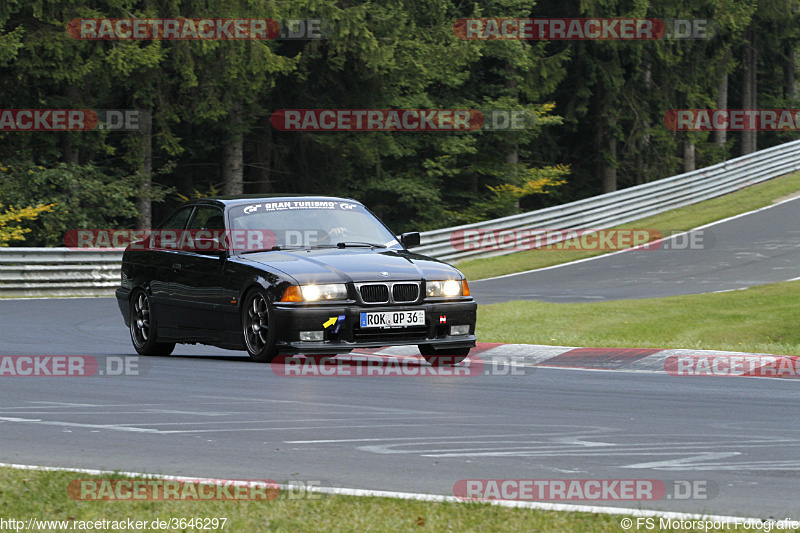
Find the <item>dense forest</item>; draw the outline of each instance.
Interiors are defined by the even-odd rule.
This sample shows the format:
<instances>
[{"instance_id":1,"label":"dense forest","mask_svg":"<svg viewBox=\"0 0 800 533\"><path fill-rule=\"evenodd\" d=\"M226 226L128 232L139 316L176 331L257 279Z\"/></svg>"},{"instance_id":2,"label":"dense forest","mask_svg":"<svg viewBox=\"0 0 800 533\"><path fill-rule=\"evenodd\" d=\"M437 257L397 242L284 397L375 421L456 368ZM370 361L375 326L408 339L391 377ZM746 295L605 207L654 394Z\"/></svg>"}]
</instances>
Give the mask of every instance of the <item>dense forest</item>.
<instances>
[{"instance_id":1,"label":"dense forest","mask_svg":"<svg viewBox=\"0 0 800 533\"><path fill-rule=\"evenodd\" d=\"M31 227L33 231L13 245L60 245L65 231L76 228L147 227L165 217L182 199L221 194L258 193L306 193L353 197L367 204L398 232L452 226L562 203L674 175L796 138L796 132L673 131L665 125L664 115L671 109L792 109L798 107L797 50L800 37L800 2L789 0L583 0L575 2L501 0L469 2L434 0L359 1L309 0L278 2L267 0L5 0L0 3L0 100L2 109L138 110L137 131L0 131L0 211L52 204ZM270 123L274 112L289 109L432 109L517 110L529 118L524 129L482 129L475 131L380 132L282 131ZM575 40L463 39L457 20L480 17L525 18L612 18L708 21L708 34L645 40ZM265 18L283 22L283 32L274 39L175 39L97 40L76 38L68 29L73 19L200 18ZM325 31L291 39L307 21L316 21Z\"/></svg>"}]
</instances>

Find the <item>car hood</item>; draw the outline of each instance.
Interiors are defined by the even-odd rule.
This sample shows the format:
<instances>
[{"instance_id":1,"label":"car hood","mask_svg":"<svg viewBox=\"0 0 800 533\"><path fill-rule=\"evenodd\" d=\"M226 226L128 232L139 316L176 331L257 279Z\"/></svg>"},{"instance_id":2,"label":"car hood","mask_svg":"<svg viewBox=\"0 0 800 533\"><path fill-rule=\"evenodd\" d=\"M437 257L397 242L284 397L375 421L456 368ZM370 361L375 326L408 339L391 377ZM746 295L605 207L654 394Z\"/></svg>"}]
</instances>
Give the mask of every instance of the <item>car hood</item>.
<instances>
[{"instance_id":1,"label":"car hood","mask_svg":"<svg viewBox=\"0 0 800 533\"><path fill-rule=\"evenodd\" d=\"M429 257L404 251L347 248L343 250L338 249L287 250L248 254L241 257L245 260L265 265L281 271L294 278L299 284L349 282L428 280L461 278L461 273L450 265Z\"/></svg>"}]
</instances>

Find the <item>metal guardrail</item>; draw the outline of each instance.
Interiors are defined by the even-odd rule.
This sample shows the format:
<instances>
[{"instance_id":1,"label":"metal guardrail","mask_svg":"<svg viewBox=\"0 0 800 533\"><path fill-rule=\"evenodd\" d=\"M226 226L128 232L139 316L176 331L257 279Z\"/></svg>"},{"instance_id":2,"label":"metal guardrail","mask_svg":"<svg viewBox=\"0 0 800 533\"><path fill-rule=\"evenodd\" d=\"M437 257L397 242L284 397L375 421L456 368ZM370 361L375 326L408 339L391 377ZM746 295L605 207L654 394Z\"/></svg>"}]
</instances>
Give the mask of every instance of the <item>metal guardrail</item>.
<instances>
[{"instance_id":1,"label":"metal guardrail","mask_svg":"<svg viewBox=\"0 0 800 533\"><path fill-rule=\"evenodd\" d=\"M453 233L459 230L530 230L605 229L726 194L759 182L800 170L800 141L793 141L695 171L562 205L487 221L421 233L422 246L414 249L420 253L451 261L506 254L515 250L499 250L465 249L465 242ZM0 296L53 296L112 295L120 280L121 251L117 250L74 251L67 248L0 248Z\"/></svg>"},{"instance_id":2,"label":"metal guardrail","mask_svg":"<svg viewBox=\"0 0 800 533\"><path fill-rule=\"evenodd\" d=\"M120 285L120 267L122 254L120 250L75 251L65 248L0 248L0 296L32 297L37 296L104 296L113 295L115 288Z\"/></svg>"},{"instance_id":3,"label":"metal guardrail","mask_svg":"<svg viewBox=\"0 0 800 533\"><path fill-rule=\"evenodd\" d=\"M793 141L691 172L558 206L492 220L426 232L421 235L421 246L414 251L445 260L452 261L507 254L516 250L498 250L466 249L471 245L454 233L458 230L524 230L606 229L729 193L753 184L793 172L800 169L800 141ZM560 242L556 237L552 242Z\"/></svg>"}]
</instances>

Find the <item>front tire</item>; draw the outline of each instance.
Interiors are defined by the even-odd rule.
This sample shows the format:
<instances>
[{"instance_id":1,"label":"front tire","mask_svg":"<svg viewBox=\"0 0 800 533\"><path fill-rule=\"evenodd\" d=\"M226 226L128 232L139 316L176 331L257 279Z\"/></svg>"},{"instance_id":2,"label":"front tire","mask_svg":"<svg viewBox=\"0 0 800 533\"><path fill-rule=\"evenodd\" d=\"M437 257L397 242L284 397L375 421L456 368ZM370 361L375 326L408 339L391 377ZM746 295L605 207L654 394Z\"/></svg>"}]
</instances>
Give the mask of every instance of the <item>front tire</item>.
<instances>
[{"instance_id":1,"label":"front tire","mask_svg":"<svg viewBox=\"0 0 800 533\"><path fill-rule=\"evenodd\" d=\"M250 292L245 300L242 312L242 328L246 349L252 361L263 363L271 362L277 354L275 343L276 334L271 319L272 313L268 298L264 291L259 288Z\"/></svg>"},{"instance_id":2,"label":"front tire","mask_svg":"<svg viewBox=\"0 0 800 533\"><path fill-rule=\"evenodd\" d=\"M417 345L420 353L430 365L439 367L442 366L450 366L458 364L468 357L470 348L455 348L435 349L431 344Z\"/></svg>"},{"instance_id":3,"label":"front tire","mask_svg":"<svg viewBox=\"0 0 800 533\"><path fill-rule=\"evenodd\" d=\"M147 293L142 290L136 290L133 294L130 301L130 333L132 342L135 349L140 355L151 356L169 356L175 348L175 343L158 342L156 335L156 324L151 302Z\"/></svg>"}]
</instances>

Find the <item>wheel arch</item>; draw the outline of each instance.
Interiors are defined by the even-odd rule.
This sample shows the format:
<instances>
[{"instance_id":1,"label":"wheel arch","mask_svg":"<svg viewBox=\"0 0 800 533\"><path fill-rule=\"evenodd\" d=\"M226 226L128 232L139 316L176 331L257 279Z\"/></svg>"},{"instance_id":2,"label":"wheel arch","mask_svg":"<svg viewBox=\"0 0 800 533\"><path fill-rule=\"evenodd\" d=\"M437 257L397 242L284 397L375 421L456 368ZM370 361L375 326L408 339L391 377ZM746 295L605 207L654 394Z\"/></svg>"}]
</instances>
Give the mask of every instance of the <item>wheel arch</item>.
<instances>
[{"instance_id":1,"label":"wheel arch","mask_svg":"<svg viewBox=\"0 0 800 533\"><path fill-rule=\"evenodd\" d=\"M260 289L265 292L270 303L279 301L287 287L292 284L289 280L283 279L278 284L272 283L263 275L255 275L243 284L238 296L238 309L240 314L243 310L244 302L252 291Z\"/></svg>"},{"instance_id":2,"label":"wheel arch","mask_svg":"<svg viewBox=\"0 0 800 533\"><path fill-rule=\"evenodd\" d=\"M257 362L264 363L270 362L278 354L275 346L276 330L272 319L273 315L274 287L270 285L265 286L257 280L253 280L257 282L248 284L242 291L239 306L239 314L241 326L241 339L252 360ZM265 307L264 312L260 311L261 307L253 303L253 309L248 310L249 302L254 302L260 299Z\"/></svg>"}]
</instances>

